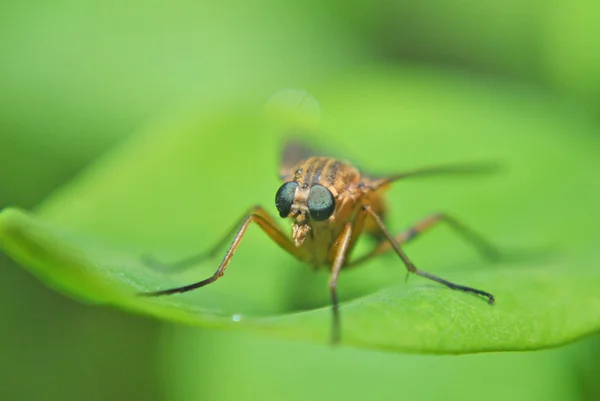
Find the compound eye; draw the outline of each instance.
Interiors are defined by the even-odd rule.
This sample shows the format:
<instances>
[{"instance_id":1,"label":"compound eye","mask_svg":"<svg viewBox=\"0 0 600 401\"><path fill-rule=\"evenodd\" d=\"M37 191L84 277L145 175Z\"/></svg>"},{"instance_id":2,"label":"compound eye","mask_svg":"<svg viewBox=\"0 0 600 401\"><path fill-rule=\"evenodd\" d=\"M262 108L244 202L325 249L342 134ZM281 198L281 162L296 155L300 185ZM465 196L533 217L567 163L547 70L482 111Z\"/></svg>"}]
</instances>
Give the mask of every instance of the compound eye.
<instances>
[{"instance_id":1,"label":"compound eye","mask_svg":"<svg viewBox=\"0 0 600 401\"><path fill-rule=\"evenodd\" d=\"M288 216L290 212L294 199L295 192L297 187L298 187L298 183L294 182L287 182L282 185L279 189L276 194L275 202L277 210L279 211L280 217L284 218Z\"/></svg>"},{"instance_id":2,"label":"compound eye","mask_svg":"<svg viewBox=\"0 0 600 401\"><path fill-rule=\"evenodd\" d=\"M317 221L322 221L328 219L333 213L335 209L335 200L331 192L326 187L319 185L314 185L311 189L307 200L307 204L312 218Z\"/></svg>"}]
</instances>

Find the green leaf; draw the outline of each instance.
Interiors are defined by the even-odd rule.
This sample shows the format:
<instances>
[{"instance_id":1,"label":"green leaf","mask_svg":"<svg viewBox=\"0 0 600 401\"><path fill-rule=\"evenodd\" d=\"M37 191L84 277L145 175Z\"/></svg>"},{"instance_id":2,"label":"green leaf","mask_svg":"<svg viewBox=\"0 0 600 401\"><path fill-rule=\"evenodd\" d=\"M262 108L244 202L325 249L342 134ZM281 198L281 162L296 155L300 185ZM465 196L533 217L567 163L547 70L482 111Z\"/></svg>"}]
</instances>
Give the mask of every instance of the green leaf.
<instances>
[{"instance_id":1,"label":"green leaf","mask_svg":"<svg viewBox=\"0 0 600 401\"><path fill-rule=\"evenodd\" d=\"M456 282L490 291L498 300L492 307L483 300L413 276L406 284L404 266L391 254L342 273L340 283L343 344L354 346L423 353L456 353L547 348L575 340L600 328L600 279L592 235L599 221L592 207L600 189L594 174L599 162L594 154L596 125L564 108L517 88L470 84L469 80L408 71L393 74L382 71L341 78L313 92L323 108L323 134L307 138L319 146L350 155L371 171L392 171L453 162L500 160L510 167L505 174L487 177L424 179L399 184L390 193L390 228L396 231L434 211L447 210L488 237L508 253L527 252L545 247L553 251L538 257L492 264L483 261L445 227L437 229L405 249L418 267ZM111 305L173 321L210 327L256 331L272 336L328 343L331 320L327 287L327 269L316 273L295 262L256 228L250 229L223 278L214 284L191 293L154 298L139 297L138 293L173 287L206 278L215 271L219 258L183 272L160 273L142 264L142 255L150 253L162 260L176 260L209 248L255 203L273 211L279 146L283 133L253 110L254 105L217 111L203 110L192 116L180 116L150 127L98 162L47 201L32 215L10 208L0 214L0 247L53 288L82 301Z\"/></svg>"}]
</instances>

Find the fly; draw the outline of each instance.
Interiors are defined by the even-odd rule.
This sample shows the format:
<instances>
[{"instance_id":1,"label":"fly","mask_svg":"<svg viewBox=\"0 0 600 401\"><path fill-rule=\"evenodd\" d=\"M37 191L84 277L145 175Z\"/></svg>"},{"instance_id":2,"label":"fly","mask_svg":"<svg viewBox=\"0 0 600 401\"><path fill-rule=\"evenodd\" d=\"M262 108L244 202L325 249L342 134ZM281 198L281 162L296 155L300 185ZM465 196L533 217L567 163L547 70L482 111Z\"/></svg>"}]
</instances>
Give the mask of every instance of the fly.
<instances>
[{"instance_id":1,"label":"fly","mask_svg":"<svg viewBox=\"0 0 600 401\"><path fill-rule=\"evenodd\" d=\"M499 254L495 248L478 234L449 215L442 213L433 214L394 236L384 222L386 208L385 193L393 182L407 178L440 174L475 173L487 170L489 166L475 165L460 165L419 169L395 174L380 178L374 178L361 172L349 163L335 158L320 156L301 143L290 142L285 145L280 171L281 185L275 195L275 205L280 218L290 218L293 224L291 236L282 231L272 216L259 206L254 206L225 237L207 252L178 262L168 267L177 268L195 264L214 256L235 232L235 237L218 268L213 275L201 281L175 288L140 294L146 296L160 296L186 292L203 287L216 281L223 276L236 250L242 241L248 227L254 222L278 245L299 260L316 268L330 268L329 289L331 299L333 324L331 333L332 343L339 343L341 334L337 282L342 269L360 264L378 255L391 251L395 252L405 266L408 274L412 273L434 281L452 289L474 294L486 298L490 305L496 301L492 293L451 282L417 268L404 251L402 246L439 223L444 222L489 259L497 259ZM353 260L348 258L362 233L372 235L378 242L366 255Z\"/></svg>"}]
</instances>

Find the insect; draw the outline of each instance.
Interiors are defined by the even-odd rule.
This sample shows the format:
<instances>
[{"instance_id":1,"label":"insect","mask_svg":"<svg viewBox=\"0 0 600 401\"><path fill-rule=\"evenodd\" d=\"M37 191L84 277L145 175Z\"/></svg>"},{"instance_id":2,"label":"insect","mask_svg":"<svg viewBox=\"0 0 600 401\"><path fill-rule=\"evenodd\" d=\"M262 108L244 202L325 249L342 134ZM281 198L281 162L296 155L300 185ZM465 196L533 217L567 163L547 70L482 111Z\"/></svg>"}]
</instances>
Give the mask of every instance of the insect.
<instances>
[{"instance_id":1,"label":"insect","mask_svg":"<svg viewBox=\"0 0 600 401\"><path fill-rule=\"evenodd\" d=\"M386 210L384 196L391 183L408 178L441 174L486 172L488 165L460 165L419 169L377 178L362 173L351 164L336 158L321 156L302 143L289 141L284 148L279 177L284 181L275 194L275 205L280 217L293 220L291 237L280 229L274 218L259 206L253 207L226 236L207 252L174 264L169 267L183 267L197 263L216 254L235 232L235 237L218 268L213 275L201 281L175 288L140 294L147 296L159 296L186 292L203 287L216 281L223 276L236 250L242 241L248 227L254 222L278 245L299 260L316 268L330 268L329 289L331 299L333 324L331 334L333 344L340 341L340 318L337 285L341 270L362 263L375 256L393 250L406 267L408 274L412 273L437 282L447 287L487 298L488 304L494 304L495 297L488 292L451 282L417 268L401 246L443 221L488 258L496 260L499 254L493 246L472 230L447 214L439 213L430 215L406 230L394 236L383 222ZM377 241L371 251L354 261L348 258L362 233L373 236Z\"/></svg>"}]
</instances>

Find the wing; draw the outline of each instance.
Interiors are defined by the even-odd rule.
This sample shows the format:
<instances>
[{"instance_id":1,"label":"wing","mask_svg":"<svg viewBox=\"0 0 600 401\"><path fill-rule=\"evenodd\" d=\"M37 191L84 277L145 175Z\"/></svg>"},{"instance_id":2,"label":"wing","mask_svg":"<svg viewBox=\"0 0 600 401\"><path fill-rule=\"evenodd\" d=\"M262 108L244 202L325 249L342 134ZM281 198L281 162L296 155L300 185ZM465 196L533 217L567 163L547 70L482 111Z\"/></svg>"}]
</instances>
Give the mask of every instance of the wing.
<instances>
[{"instance_id":1,"label":"wing","mask_svg":"<svg viewBox=\"0 0 600 401\"><path fill-rule=\"evenodd\" d=\"M350 164L358 168L362 176L371 180L382 178L382 175L371 174L362 169L346 157L339 154L341 152L330 151L326 149L314 148L306 143L308 142L295 138L288 138L284 143L279 173L280 177L283 181L288 181L293 178L294 174L293 168L300 162L309 158L317 156L322 157L331 157ZM321 137L315 137L314 135L307 138L315 141L324 142L325 138Z\"/></svg>"},{"instance_id":2,"label":"wing","mask_svg":"<svg viewBox=\"0 0 600 401\"><path fill-rule=\"evenodd\" d=\"M292 168L300 162L300 161L305 160L312 156L316 156L316 152L311 147L304 143L300 141L296 140L288 140L284 145L283 149L282 158L280 164L280 170L288 170Z\"/></svg>"},{"instance_id":3,"label":"wing","mask_svg":"<svg viewBox=\"0 0 600 401\"><path fill-rule=\"evenodd\" d=\"M362 178L370 182L370 186L375 189L405 178L438 176L449 175L472 175L498 173L502 168L502 164L493 162L474 162L476 163L428 167L391 174L376 174L364 170L358 165L351 163L354 167L359 169ZM305 142L298 139L288 139L284 143L281 162L280 163L280 178L285 181L289 181L293 178L294 174L293 168L300 162L314 156L332 157L344 161L348 158L338 156L333 152L329 152L315 149ZM316 138L312 137L312 139L323 142L323 138Z\"/></svg>"},{"instance_id":4,"label":"wing","mask_svg":"<svg viewBox=\"0 0 600 401\"><path fill-rule=\"evenodd\" d=\"M460 164L425 168L402 172L385 176L382 178L376 179L371 183L371 187L376 189L398 180L415 177L423 177L447 175L472 175L496 173L502 170L501 164L492 162L481 162L483 163Z\"/></svg>"},{"instance_id":5,"label":"wing","mask_svg":"<svg viewBox=\"0 0 600 401\"><path fill-rule=\"evenodd\" d=\"M280 162L280 170L279 174L281 179L285 181L291 180L294 175L293 169L298 163L318 154L312 147L301 141L296 139L287 139L284 144L281 161Z\"/></svg>"}]
</instances>

